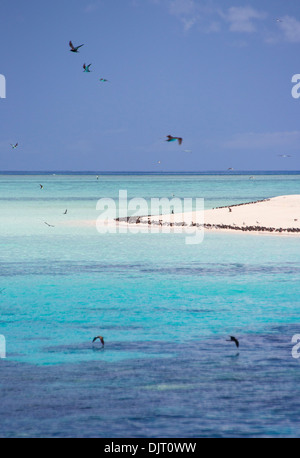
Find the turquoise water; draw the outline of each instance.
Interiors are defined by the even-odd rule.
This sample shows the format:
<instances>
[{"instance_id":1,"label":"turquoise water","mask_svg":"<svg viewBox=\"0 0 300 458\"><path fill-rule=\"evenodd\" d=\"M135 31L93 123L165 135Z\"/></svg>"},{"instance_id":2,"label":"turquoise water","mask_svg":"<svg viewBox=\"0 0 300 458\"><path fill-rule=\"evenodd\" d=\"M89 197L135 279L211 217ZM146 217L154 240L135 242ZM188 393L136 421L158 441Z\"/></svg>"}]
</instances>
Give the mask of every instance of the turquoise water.
<instances>
[{"instance_id":1,"label":"turquoise water","mask_svg":"<svg viewBox=\"0 0 300 458\"><path fill-rule=\"evenodd\" d=\"M99 179L94 175L0 175L0 292L0 334L5 335L7 358L0 360L0 437L198 437L299 436L300 390L299 383L300 371L299 360L292 359L292 335L300 333L300 246L298 237L208 233L200 245L186 245L185 234L99 234L94 225L81 225L78 221L96 219L99 215L96 209L97 200L103 197L118 199L119 190L127 190L129 197L203 197L208 208L290 194L300 194L300 174L255 175L250 181L249 175L99 175ZM105 338L105 348L91 342L93 337L100 334ZM225 341L233 334L240 339L240 349Z\"/></svg>"}]
</instances>

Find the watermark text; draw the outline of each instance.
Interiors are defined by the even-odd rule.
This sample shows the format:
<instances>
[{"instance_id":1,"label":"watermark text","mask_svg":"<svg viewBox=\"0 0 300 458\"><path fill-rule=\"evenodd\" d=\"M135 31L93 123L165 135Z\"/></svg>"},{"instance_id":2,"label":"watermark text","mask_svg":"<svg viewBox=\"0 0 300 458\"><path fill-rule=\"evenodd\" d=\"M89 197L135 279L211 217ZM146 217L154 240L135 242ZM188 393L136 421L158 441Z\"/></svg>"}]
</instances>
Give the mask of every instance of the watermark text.
<instances>
[{"instance_id":1,"label":"watermark text","mask_svg":"<svg viewBox=\"0 0 300 458\"><path fill-rule=\"evenodd\" d=\"M103 198L98 201L96 209L100 214L97 220L97 229L100 234L109 233L155 233L159 232L186 233L185 244L198 244L202 242L204 237L204 198L182 198L174 197L170 198L164 197L160 198L154 197L146 200L140 197L128 198L127 190L119 190L119 199L107 198Z\"/></svg>"},{"instance_id":2,"label":"watermark text","mask_svg":"<svg viewBox=\"0 0 300 458\"><path fill-rule=\"evenodd\" d=\"M2 335L0 335L0 357L1 359L5 359L6 357L6 340L4 336Z\"/></svg>"},{"instance_id":3,"label":"watermark text","mask_svg":"<svg viewBox=\"0 0 300 458\"><path fill-rule=\"evenodd\" d=\"M6 80L4 75L0 74L0 98L6 98Z\"/></svg>"}]
</instances>

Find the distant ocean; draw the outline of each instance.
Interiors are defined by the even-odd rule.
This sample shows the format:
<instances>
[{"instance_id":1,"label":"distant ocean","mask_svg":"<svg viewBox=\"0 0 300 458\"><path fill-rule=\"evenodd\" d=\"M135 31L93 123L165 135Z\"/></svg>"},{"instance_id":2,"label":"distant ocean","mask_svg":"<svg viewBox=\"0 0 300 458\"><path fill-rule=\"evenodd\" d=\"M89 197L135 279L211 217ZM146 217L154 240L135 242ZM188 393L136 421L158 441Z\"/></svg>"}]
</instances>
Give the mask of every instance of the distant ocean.
<instances>
[{"instance_id":1,"label":"distant ocean","mask_svg":"<svg viewBox=\"0 0 300 458\"><path fill-rule=\"evenodd\" d=\"M300 332L300 246L298 237L264 235L207 233L200 245L186 245L184 234L98 233L95 226L79 223L98 219L97 201L105 196L117 200L120 190L126 190L129 197L142 197L148 201L153 197L204 198L205 209L291 194L300 194L300 172L248 172L150 173L54 172L0 172L0 333L6 340L6 358L0 359L0 437L81 437L126 438L267 437L299 437L300 397L300 360L292 357L292 337ZM105 340L104 350L99 342L92 344L93 338L100 334ZM240 349L227 340L231 334L240 340Z\"/></svg>"}]
</instances>

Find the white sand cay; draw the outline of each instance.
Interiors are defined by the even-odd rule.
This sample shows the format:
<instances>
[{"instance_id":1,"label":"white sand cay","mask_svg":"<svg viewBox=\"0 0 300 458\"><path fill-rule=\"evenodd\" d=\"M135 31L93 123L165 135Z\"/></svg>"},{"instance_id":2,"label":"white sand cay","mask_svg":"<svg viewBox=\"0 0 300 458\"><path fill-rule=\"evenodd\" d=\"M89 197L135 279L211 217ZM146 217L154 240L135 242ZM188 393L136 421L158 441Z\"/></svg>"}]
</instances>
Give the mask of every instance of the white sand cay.
<instances>
[{"instance_id":1,"label":"white sand cay","mask_svg":"<svg viewBox=\"0 0 300 458\"><path fill-rule=\"evenodd\" d=\"M300 195L288 195L271 198L261 201L223 207L204 211L204 218L197 212L181 213L158 215L152 215L148 217L141 217L139 224L143 226L148 225L150 220L151 225L171 226L175 227L183 223L188 227L192 227L193 223L200 222L204 223L204 228L208 230L223 230L264 233L289 234L300 235ZM130 219L129 222L135 225L135 219Z\"/></svg>"},{"instance_id":2,"label":"white sand cay","mask_svg":"<svg viewBox=\"0 0 300 458\"><path fill-rule=\"evenodd\" d=\"M97 230L104 233L111 228L112 232L126 232L126 228L134 233L141 232L194 232L197 228L212 231L222 231L279 235L300 236L300 195L289 195L266 199L261 201L245 203L208 210L201 212L197 211L171 214L126 217L113 219L107 219L71 221L63 225L98 227Z\"/></svg>"}]
</instances>

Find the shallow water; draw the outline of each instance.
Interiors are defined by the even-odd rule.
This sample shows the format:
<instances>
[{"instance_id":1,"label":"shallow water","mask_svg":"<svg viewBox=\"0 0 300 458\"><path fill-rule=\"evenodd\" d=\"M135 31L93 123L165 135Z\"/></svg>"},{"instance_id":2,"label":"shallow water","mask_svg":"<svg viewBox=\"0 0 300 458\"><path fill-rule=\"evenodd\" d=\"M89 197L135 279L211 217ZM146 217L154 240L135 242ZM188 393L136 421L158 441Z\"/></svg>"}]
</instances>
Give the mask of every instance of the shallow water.
<instances>
[{"instance_id":1,"label":"shallow water","mask_svg":"<svg viewBox=\"0 0 300 458\"><path fill-rule=\"evenodd\" d=\"M99 176L99 181L93 175L67 176L0 176L0 292L0 334L5 335L7 359L0 359L0 436L5 437L158 437L299 436L299 360L292 358L292 335L299 334L300 276L299 238L241 234L208 233L200 245L187 245L185 234L98 234L94 226L78 226L72 223L80 220L97 218L96 203L102 197L118 198L119 189L127 190L129 197L185 197L204 197L206 208L262 199L277 195L300 194L300 175L260 175L249 181L249 176ZM240 351L225 339L234 334L240 339ZM91 341L99 333L105 337L105 349ZM56 227L45 226L45 221Z\"/></svg>"}]
</instances>

